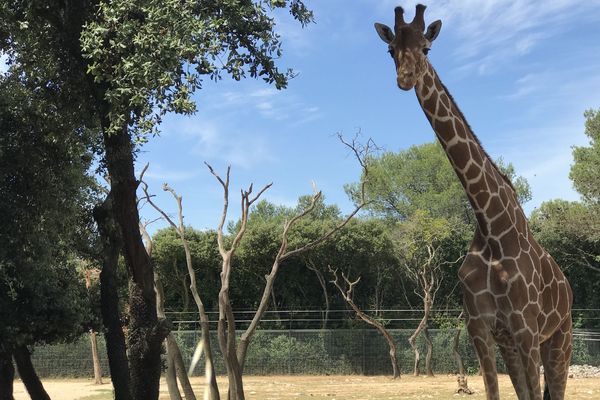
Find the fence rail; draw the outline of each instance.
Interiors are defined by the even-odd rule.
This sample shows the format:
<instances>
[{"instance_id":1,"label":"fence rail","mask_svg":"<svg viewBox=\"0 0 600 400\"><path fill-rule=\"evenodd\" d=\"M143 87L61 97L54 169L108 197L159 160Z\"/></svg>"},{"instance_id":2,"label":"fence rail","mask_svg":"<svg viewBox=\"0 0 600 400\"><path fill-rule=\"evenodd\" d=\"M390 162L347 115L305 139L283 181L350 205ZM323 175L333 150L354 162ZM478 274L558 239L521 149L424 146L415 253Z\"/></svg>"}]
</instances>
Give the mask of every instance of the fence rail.
<instances>
[{"instance_id":1,"label":"fence rail","mask_svg":"<svg viewBox=\"0 0 600 400\"><path fill-rule=\"evenodd\" d=\"M379 333L373 329L262 329L257 332L249 349L245 372L250 375L287 374L359 374L372 375L389 374L391 370L387 345ZM34 365L41 377L92 377L93 370L89 338L83 337L76 343L37 347L33 354ZM452 341L455 333L455 329L432 329L431 334L434 346L432 365L435 373L454 373L456 369L452 355ZM600 366L600 331L577 330L574 339L573 364L586 364ZM413 356L407 341L413 329L389 329L398 344L398 356L403 374L412 370ZM187 367L200 337L198 330L174 331ZM468 372L475 373L479 367L470 342L463 330L459 348ZM108 374L108 367L104 339L99 335L99 349L103 373ZM214 345L217 372L221 374L225 372L218 346ZM193 372L198 375L203 374L203 361ZM498 356L498 370L505 370ZM216 334L212 333L211 340L216 343ZM418 342L424 352L424 343Z\"/></svg>"}]
</instances>

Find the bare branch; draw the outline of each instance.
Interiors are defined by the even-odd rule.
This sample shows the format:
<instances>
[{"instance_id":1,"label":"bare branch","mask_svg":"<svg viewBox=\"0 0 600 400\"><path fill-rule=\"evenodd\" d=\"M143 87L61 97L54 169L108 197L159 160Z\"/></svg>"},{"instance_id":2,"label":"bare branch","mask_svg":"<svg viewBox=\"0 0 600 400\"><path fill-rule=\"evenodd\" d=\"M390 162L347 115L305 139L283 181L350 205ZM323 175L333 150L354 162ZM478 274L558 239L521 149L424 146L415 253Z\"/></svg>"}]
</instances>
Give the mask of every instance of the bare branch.
<instances>
[{"instance_id":1,"label":"bare branch","mask_svg":"<svg viewBox=\"0 0 600 400\"><path fill-rule=\"evenodd\" d=\"M224 258L227 252L224 245L223 234L223 229L226 219L228 210L229 200L229 189L230 171L232 167L228 166L226 174L226 179L224 180L216 173L211 165L205 162L205 164L208 168L212 175L219 181L223 188L223 209L220 222L217 229L217 239L220 253Z\"/></svg>"}]
</instances>

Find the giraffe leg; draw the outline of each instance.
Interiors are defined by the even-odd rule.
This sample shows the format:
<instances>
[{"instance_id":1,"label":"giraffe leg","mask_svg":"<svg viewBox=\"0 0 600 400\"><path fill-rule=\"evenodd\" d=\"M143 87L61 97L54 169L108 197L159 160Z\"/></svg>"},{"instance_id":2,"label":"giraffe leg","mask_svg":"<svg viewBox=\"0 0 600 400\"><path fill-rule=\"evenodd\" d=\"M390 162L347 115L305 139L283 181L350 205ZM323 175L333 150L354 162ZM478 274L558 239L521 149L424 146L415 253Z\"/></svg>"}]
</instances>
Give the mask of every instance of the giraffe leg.
<instances>
[{"instance_id":1,"label":"giraffe leg","mask_svg":"<svg viewBox=\"0 0 600 400\"><path fill-rule=\"evenodd\" d=\"M526 379L519 351L514 344L500 345L499 348L507 368L507 371L510 377L517 396L519 400L529 400L529 393L527 387Z\"/></svg>"},{"instance_id":2,"label":"giraffe leg","mask_svg":"<svg viewBox=\"0 0 600 400\"><path fill-rule=\"evenodd\" d=\"M565 320L561 326L548 340L541 344L541 355L544 368L544 372L547 389L551 400L563 400L567 382L569 365L570 365L572 350L572 323L571 316Z\"/></svg>"},{"instance_id":3,"label":"giraffe leg","mask_svg":"<svg viewBox=\"0 0 600 400\"><path fill-rule=\"evenodd\" d=\"M497 376L495 353L495 343L487 327L481 322L477 320L469 320L467 324L467 329L472 340L480 363L480 368L484 381L484 385L486 390L487 400L500 400Z\"/></svg>"},{"instance_id":4,"label":"giraffe leg","mask_svg":"<svg viewBox=\"0 0 600 400\"><path fill-rule=\"evenodd\" d=\"M515 342L521 359L523 371L525 376L526 387L529 394L529 400L542 400L542 396L540 384L540 369L541 361L538 330L535 322L532 327L526 328L515 334Z\"/></svg>"}]
</instances>

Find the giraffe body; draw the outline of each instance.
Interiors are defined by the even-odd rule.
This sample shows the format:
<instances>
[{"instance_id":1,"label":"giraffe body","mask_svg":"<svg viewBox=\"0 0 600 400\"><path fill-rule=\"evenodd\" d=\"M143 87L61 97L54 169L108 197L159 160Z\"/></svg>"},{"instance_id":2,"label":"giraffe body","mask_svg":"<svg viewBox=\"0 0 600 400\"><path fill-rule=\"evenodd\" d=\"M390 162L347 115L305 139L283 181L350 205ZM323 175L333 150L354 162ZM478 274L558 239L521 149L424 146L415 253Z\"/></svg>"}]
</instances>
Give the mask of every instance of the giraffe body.
<instances>
[{"instance_id":1,"label":"giraffe body","mask_svg":"<svg viewBox=\"0 0 600 400\"><path fill-rule=\"evenodd\" d=\"M540 365L544 366L546 381L545 399L563 400L572 348L571 288L564 275L554 260L534 239L513 187L482 148L463 115L425 56L441 27L440 20L431 24L425 33L423 16L425 7L418 4L415 20L410 25L404 22L402 9L397 6L395 32L383 25L375 24L379 35L389 46L389 50L396 64L398 86L405 91L414 87L419 103L436 134L464 188L477 220L477 228L467 256L459 271L459 278L462 284L468 331L479 357L488 400L499 399L495 354L495 344L499 347L519 400L541 400Z\"/></svg>"}]
</instances>

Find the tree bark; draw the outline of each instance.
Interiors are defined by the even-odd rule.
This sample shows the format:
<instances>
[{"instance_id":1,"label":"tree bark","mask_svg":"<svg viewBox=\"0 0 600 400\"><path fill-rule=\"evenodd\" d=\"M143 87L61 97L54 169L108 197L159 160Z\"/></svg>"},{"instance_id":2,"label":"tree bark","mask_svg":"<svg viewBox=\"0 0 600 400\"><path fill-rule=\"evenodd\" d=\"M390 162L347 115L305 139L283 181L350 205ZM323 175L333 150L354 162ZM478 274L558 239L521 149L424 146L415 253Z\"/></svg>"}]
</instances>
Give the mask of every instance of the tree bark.
<instances>
[{"instance_id":1,"label":"tree bark","mask_svg":"<svg viewBox=\"0 0 600 400\"><path fill-rule=\"evenodd\" d=\"M426 351L425 363L425 367L427 376L432 377L434 376L431 364L433 347L432 341L429 332L427 325L423 330L424 335L426 343L427 353Z\"/></svg>"},{"instance_id":2,"label":"tree bark","mask_svg":"<svg viewBox=\"0 0 600 400\"><path fill-rule=\"evenodd\" d=\"M121 245L121 237L119 228L112 213L112 194L109 193L105 201L94 208L94 218L97 224L103 248L102 270L100 274L101 302L101 311L105 332L105 337L110 375L114 390L116 400L131 400L129 381L129 368L126 350L125 337L120 319L117 275L118 261Z\"/></svg>"},{"instance_id":3,"label":"tree bark","mask_svg":"<svg viewBox=\"0 0 600 400\"><path fill-rule=\"evenodd\" d=\"M183 361L179 347L172 333L169 333L166 338L167 360L167 366L166 379L171 400L181 400L181 396L177 382L177 378L179 378L186 400L196 400L196 398L185 370ZM164 290L158 273L155 271L154 276L156 295L156 304L157 314L159 318L166 318L164 306ZM149 256L151 256L152 242L144 227L143 233L148 243L147 247Z\"/></svg>"},{"instance_id":4,"label":"tree bark","mask_svg":"<svg viewBox=\"0 0 600 400\"><path fill-rule=\"evenodd\" d=\"M136 190L138 186L134 173L133 144L126 124L118 131L109 133L105 122L103 136L106 155L106 163L109 174L114 202L113 207L115 218L119 225L123 244L123 254L130 275L129 296L130 319L128 339L131 393L134 400L158 400L159 382L161 370L161 354L162 342L170 330L165 320L159 320L156 311L156 301L154 287L153 267L143 244L139 228L139 215L137 207Z\"/></svg>"},{"instance_id":5,"label":"tree bark","mask_svg":"<svg viewBox=\"0 0 600 400\"><path fill-rule=\"evenodd\" d=\"M99 385L103 384L102 379L102 374L99 357L97 343L97 333L90 329L90 338L92 353L93 364L94 376L95 384Z\"/></svg>"},{"instance_id":6,"label":"tree bark","mask_svg":"<svg viewBox=\"0 0 600 400\"><path fill-rule=\"evenodd\" d=\"M19 346L14 349L13 356L17 365L19 375L25 386L31 400L50 400L49 396L45 390L33 366L31 359L31 354L29 350L26 346Z\"/></svg>"},{"instance_id":7,"label":"tree bark","mask_svg":"<svg viewBox=\"0 0 600 400\"><path fill-rule=\"evenodd\" d=\"M182 400L182 399L177 382L176 370L174 358L170 354L167 347L167 362L166 360L167 367L165 375L169 396L171 400Z\"/></svg>"},{"instance_id":8,"label":"tree bark","mask_svg":"<svg viewBox=\"0 0 600 400\"><path fill-rule=\"evenodd\" d=\"M420 353L417 345L416 340L418 336L423 330L427 328L429 314L431 309L431 305L430 294L428 290L424 288L424 296L423 300L424 306L424 314L418 326L414 332L409 339L409 343L414 352L414 363L413 376L419 376ZM428 344L428 350L429 348L429 342ZM427 373L429 374L429 370Z\"/></svg>"},{"instance_id":9,"label":"tree bark","mask_svg":"<svg viewBox=\"0 0 600 400\"><path fill-rule=\"evenodd\" d=\"M12 358L10 353L2 352L0 354L0 400L14 400L13 393L13 388L14 376L15 372L13 363Z\"/></svg>"}]
</instances>

